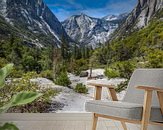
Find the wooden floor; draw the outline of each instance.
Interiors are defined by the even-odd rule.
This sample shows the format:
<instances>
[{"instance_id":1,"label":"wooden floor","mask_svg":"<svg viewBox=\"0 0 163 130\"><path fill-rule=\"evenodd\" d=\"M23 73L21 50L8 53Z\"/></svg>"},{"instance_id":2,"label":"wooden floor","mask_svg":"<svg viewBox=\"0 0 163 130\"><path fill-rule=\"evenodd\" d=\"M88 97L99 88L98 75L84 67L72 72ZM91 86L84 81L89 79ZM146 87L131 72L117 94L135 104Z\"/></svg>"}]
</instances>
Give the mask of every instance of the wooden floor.
<instances>
[{"instance_id":1,"label":"wooden floor","mask_svg":"<svg viewBox=\"0 0 163 130\"><path fill-rule=\"evenodd\" d=\"M11 122L17 125L20 130L91 130L91 120L92 114L90 113L54 113L50 114L46 113L48 114L1 114L0 117L0 123L2 124L6 122ZM119 122L111 121L113 120L100 119L98 123L98 127L97 130L123 130L120 123Z\"/></svg>"}]
</instances>

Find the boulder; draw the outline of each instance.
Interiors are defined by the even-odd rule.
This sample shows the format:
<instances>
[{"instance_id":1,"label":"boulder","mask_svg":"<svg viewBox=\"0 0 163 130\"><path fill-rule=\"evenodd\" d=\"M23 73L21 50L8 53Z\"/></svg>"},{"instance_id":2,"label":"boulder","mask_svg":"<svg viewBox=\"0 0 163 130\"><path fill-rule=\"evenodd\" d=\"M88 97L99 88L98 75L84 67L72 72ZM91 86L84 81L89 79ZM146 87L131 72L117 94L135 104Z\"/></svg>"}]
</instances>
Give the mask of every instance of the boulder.
<instances>
[{"instance_id":1,"label":"boulder","mask_svg":"<svg viewBox=\"0 0 163 130\"><path fill-rule=\"evenodd\" d=\"M86 71L82 71L79 76L82 77L88 77L88 74L90 74Z\"/></svg>"}]
</instances>

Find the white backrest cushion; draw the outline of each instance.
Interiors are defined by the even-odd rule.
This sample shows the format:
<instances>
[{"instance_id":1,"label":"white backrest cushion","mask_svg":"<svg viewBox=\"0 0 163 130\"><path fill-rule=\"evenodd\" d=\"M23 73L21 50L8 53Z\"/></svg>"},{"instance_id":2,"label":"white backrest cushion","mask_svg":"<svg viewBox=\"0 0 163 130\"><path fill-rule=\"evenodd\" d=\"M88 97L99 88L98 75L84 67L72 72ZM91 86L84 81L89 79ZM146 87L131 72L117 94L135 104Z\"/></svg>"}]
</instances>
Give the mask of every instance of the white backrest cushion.
<instances>
[{"instance_id":1,"label":"white backrest cushion","mask_svg":"<svg viewBox=\"0 0 163 130\"><path fill-rule=\"evenodd\" d=\"M123 100L123 101L127 102L143 104L144 100L144 91L139 89L136 89L136 86L147 86L163 88L163 68L159 69L139 69L135 70L131 77L128 85L127 92ZM158 97L157 99L156 91L153 95L152 107L153 106L159 106Z\"/></svg>"}]
</instances>

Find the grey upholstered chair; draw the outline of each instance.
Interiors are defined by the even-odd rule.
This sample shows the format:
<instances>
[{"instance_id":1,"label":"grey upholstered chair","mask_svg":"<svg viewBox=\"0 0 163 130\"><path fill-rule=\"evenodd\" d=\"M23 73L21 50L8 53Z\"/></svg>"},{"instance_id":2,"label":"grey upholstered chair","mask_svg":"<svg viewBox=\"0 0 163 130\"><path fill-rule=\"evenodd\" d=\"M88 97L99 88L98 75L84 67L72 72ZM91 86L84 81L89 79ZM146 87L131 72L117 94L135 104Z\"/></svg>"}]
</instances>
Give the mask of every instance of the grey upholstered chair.
<instances>
[{"instance_id":1,"label":"grey upholstered chair","mask_svg":"<svg viewBox=\"0 0 163 130\"><path fill-rule=\"evenodd\" d=\"M114 90L114 86L106 85L102 86L102 84L100 85L94 84L90 82L89 85L95 85L96 89L96 95L100 95L96 100L91 100L86 102L85 107L87 112L93 112L93 123L92 130L95 130L98 118L99 117L107 118L115 120L121 121L124 130L127 130L126 124L124 123L128 123L141 124L141 130L147 130L148 126L148 124L154 125L158 125L163 126L163 69L139 69L135 70L131 77L128 85L127 92L123 100L121 101L116 101L116 93L112 93L113 98L111 99L115 99L115 101L103 101L99 99L101 99L101 95L100 96L101 90L98 94L99 89L98 88L102 89L102 87L106 87L110 90ZM109 91L111 92L116 92L114 91Z\"/></svg>"}]
</instances>

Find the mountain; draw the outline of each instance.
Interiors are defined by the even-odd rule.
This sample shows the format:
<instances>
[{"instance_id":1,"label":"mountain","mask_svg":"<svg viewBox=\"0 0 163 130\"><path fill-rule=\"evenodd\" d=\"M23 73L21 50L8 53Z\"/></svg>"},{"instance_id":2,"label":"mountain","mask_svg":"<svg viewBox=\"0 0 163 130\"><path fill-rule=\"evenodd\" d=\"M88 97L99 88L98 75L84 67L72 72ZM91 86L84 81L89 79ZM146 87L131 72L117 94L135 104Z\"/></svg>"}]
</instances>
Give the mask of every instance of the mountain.
<instances>
[{"instance_id":1,"label":"mountain","mask_svg":"<svg viewBox=\"0 0 163 130\"><path fill-rule=\"evenodd\" d=\"M114 15L108 15L102 18L103 19L107 21L113 21L111 22L116 21L121 21L125 19L126 17L127 19L128 13L122 13L124 14Z\"/></svg>"},{"instance_id":2,"label":"mountain","mask_svg":"<svg viewBox=\"0 0 163 130\"><path fill-rule=\"evenodd\" d=\"M82 44L83 45L87 45L91 46L96 47L98 43L104 43L108 40L111 33L118 27L119 23L114 21L108 21L104 19L95 18L88 16L84 14L80 14L82 15L76 15L72 16L66 20L62 22L62 24L67 33L73 40Z\"/></svg>"},{"instance_id":3,"label":"mountain","mask_svg":"<svg viewBox=\"0 0 163 130\"><path fill-rule=\"evenodd\" d=\"M118 18L118 16L116 15L108 15L102 18L106 20L107 21L111 21L119 19Z\"/></svg>"},{"instance_id":4,"label":"mountain","mask_svg":"<svg viewBox=\"0 0 163 130\"><path fill-rule=\"evenodd\" d=\"M116 39L114 38L119 37L125 35L129 35L130 33L140 29L143 28L148 25L151 19L155 17L155 16L159 11L163 9L163 0L138 0L138 3L131 13L130 13L125 21L117 30L112 37L112 39Z\"/></svg>"},{"instance_id":5,"label":"mountain","mask_svg":"<svg viewBox=\"0 0 163 130\"><path fill-rule=\"evenodd\" d=\"M60 44L63 37L68 40L70 40L70 39L66 33L62 25L55 16L50 10L44 3L42 0L1 0L0 3L0 9L1 21L6 22L6 24L10 24L11 28L9 34L13 34L13 33L24 40L30 43L42 46L49 44L58 45Z\"/></svg>"},{"instance_id":6,"label":"mountain","mask_svg":"<svg viewBox=\"0 0 163 130\"><path fill-rule=\"evenodd\" d=\"M97 59L96 61L102 64L107 64L107 65L109 69L108 74L110 75L113 73L109 70L112 70L113 72L117 71L117 73L121 73L120 75L132 73L134 69L139 68L163 68L163 1L161 0L139 0L137 5L129 15L123 24L120 25L112 35L111 38L107 43L107 45L102 48L98 48L95 55Z\"/></svg>"}]
</instances>

